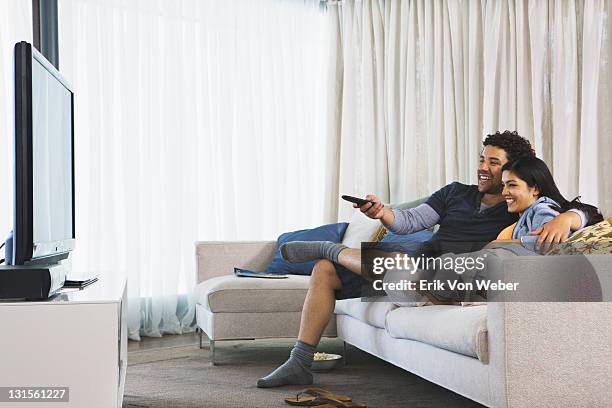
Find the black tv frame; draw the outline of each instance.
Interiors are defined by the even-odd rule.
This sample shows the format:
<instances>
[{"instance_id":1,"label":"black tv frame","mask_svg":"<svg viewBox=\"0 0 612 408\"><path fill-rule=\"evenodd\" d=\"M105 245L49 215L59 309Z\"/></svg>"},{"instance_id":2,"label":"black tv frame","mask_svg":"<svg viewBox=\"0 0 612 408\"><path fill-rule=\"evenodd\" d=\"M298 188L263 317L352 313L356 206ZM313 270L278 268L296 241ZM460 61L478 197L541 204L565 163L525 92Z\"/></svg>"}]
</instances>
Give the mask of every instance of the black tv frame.
<instances>
[{"instance_id":1,"label":"black tv frame","mask_svg":"<svg viewBox=\"0 0 612 408\"><path fill-rule=\"evenodd\" d=\"M14 172L14 226L12 242L13 255L11 265L47 264L57 262L68 257L69 252L75 248L75 175L74 144L74 91L70 85L44 56L34 49L29 43L23 41L15 44L14 50L15 68L15 115ZM66 88L71 94L71 145L72 221L72 238L44 244L42 250L36 253L33 232L33 130L32 64L34 59L38 62Z\"/></svg>"}]
</instances>

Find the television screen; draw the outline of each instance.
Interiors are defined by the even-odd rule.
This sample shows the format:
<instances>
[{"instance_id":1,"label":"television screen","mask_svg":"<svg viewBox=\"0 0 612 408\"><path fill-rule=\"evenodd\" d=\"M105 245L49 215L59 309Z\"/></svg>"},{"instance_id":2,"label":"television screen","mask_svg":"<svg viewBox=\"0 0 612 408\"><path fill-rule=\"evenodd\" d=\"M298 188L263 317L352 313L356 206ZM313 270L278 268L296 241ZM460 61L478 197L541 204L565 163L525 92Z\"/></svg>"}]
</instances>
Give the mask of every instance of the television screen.
<instances>
[{"instance_id":1,"label":"television screen","mask_svg":"<svg viewBox=\"0 0 612 408\"><path fill-rule=\"evenodd\" d=\"M72 93L35 59L33 59L32 70L32 114L33 130L32 134L33 194L33 242L39 246L72 238L72 117L71 105Z\"/></svg>"},{"instance_id":2,"label":"television screen","mask_svg":"<svg viewBox=\"0 0 612 408\"><path fill-rule=\"evenodd\" d=\"M57 70L39 53L26 42L20 42L15 45L15 216L13 236L13 256L12 263L17 265L40 261L45 262L63 258L74 246L74 176L73 127L74 97L70 86Z\"/></svg>"}]
</instances>

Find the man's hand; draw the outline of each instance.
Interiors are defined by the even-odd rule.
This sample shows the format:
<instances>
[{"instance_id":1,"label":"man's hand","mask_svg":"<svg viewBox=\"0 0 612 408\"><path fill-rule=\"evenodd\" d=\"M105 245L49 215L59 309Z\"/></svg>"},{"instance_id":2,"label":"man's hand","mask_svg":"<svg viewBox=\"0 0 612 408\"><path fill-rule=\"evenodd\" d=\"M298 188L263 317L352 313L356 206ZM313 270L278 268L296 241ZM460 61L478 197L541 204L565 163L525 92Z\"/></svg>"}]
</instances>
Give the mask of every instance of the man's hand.
<instances>
[{"instance_id":1,"label":"man's hand","mask_svg":"<svg viewBox=\"0 0 612 408\"><path fill-rule=\"evenodd\" d=\"M529 232L529 235L539 235L539 238L536 243L536 250L541 253L546 253L553 245L567 240L571 231L571 230L579 228L581 224L581 220L579 215L573 212L564 212L542 226L533 231Z\"/></svg>"},{"instance_id":2,"label":"man's hand","mask_svg":"<svg viewBox=\"0 0 612 408\"><path fill-rule=\"evenodd\" d=\"M358 204L353 204L353 208L359 208L361 212L370 218L375 219L380 219L384 217L385 211L384 205L380 199L374 195L366 195L365 199L371 202L359 207Z\"/></svg>"}]
</instances>

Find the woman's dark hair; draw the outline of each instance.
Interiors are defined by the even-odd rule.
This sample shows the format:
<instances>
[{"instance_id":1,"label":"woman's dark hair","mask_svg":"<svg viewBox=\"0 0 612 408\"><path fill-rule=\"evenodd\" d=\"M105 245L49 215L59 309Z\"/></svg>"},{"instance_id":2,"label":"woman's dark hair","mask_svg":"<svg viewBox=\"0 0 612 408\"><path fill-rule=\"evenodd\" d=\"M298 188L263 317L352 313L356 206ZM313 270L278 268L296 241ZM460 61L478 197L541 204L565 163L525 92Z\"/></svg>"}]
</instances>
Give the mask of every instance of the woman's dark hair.
<instances>
[{"instance_id":1,"label":"woman's dark hair","mask_svg":"<svg viewBox=\"0 0 612 408\"><path fill-rule=\"evenodd\" d=\"M570 209L578 209L585 213L588 220L587 225L591 225L604 220L597 207L579 202L579 197L574 198L571 202L562 196L546 163L540 159L535 157L523 156L511 162L507 162L502 168L502 171L510 171L526 182L529 187L537 187L540 193L540 197L545 196L557 202L560 205L551 207L560 213L565 212Z\"/></svg>"}]
</instances>

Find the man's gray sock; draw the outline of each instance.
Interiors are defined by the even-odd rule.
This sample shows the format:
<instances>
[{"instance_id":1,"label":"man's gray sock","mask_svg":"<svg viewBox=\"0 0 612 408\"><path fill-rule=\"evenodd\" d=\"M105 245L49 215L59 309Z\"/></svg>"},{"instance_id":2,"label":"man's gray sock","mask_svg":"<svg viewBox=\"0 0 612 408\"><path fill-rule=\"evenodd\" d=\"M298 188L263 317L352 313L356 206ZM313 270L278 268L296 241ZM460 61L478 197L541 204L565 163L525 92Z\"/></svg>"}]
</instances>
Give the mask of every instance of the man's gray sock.
<instances>
[{"instance_id":1,"label":"man's gray sock","mask_svg":"<svg viewBox=\"0 0 612 408\"><path fill-rule=\"evenodd\" d=\"M299 263L311 261L319 259L327 259L336 263L338 262L338 256L341 251L347 247L341 244L328 241L294 241L283 244L280 248L280 251L283 259L291 263Z\"/></svg>"},{"instance_id":2,"label":"man's gray sock","mask_svg":"<svg viewBox=\"0 0 612 408\"><path fill-rule=\"evenodd\" d=\"M309 385L313 383L313 376L310 370L316 349L315 347L298 340L293 348L287 361L270 374L265 377L258 379L257 383L257 387L262 388L267 388L276 387L284 385Z\"/></svg>"}]
</instances>

